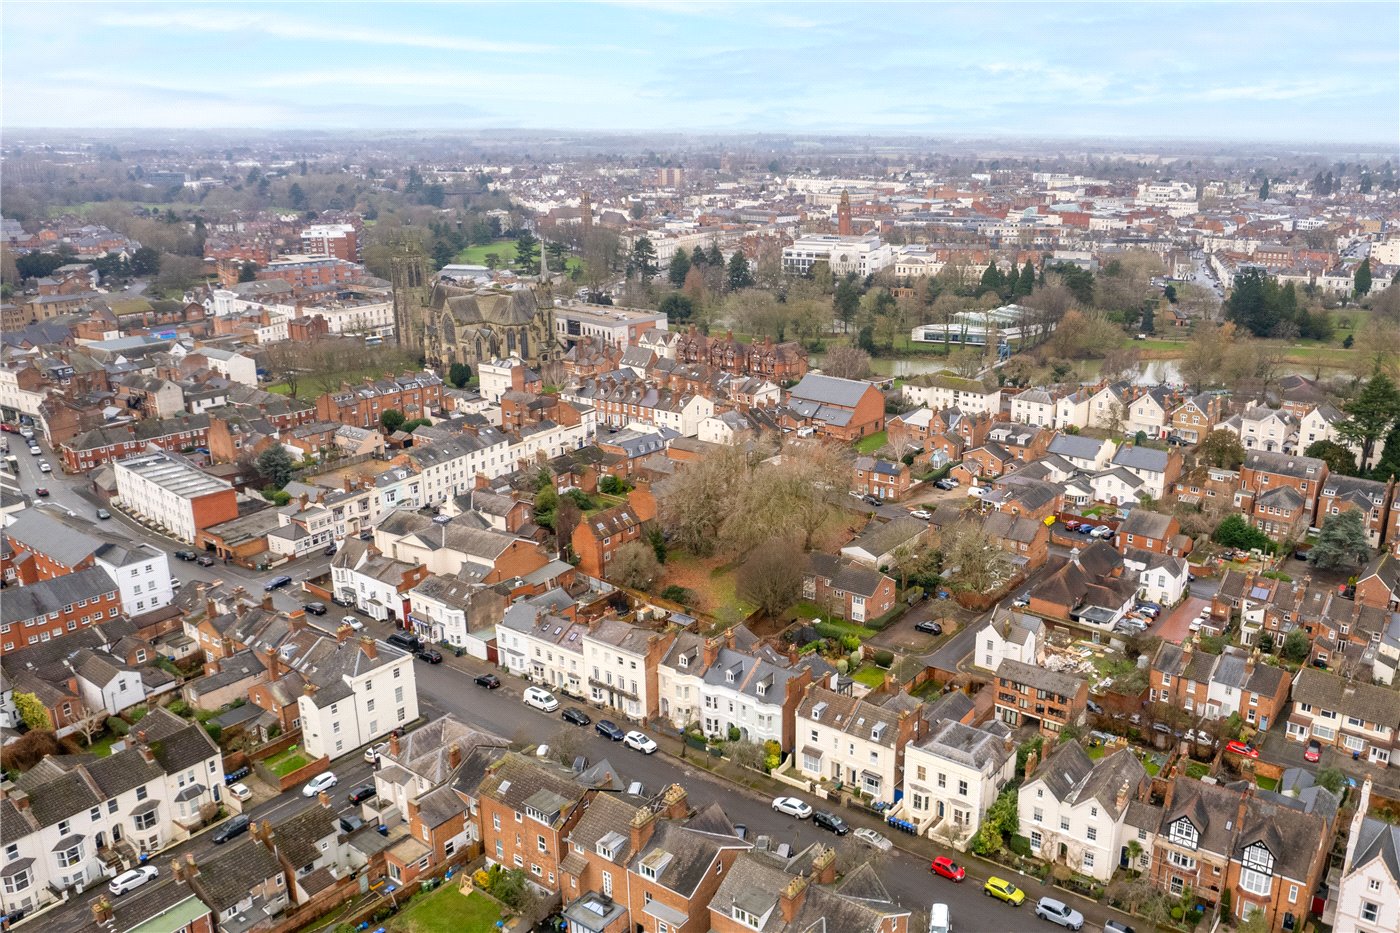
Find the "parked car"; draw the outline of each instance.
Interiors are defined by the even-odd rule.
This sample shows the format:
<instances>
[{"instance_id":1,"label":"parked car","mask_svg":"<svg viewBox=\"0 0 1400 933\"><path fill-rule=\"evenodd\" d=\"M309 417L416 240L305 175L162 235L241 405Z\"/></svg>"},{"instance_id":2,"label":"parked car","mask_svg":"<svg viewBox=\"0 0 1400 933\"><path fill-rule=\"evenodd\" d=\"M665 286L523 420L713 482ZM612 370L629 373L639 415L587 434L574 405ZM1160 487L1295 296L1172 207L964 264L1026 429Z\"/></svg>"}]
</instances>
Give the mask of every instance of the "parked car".
<instances>
[{"instance_id":1,"label":"parked car","mask_svg":"<svg viewBox=\"0 0 1400 933\"><path fill-rule=\"evenodd\" d=\"M98 508L95 513L98 520L108 520L111 518L111 514L106 508Z\"/></svg>"},{"instance_id":2,"label":"parked car","mask_svg":"<svg viewBox=\"0 0 1400 933\"><path fill-rule=\"evenodd\" d=\"M357 617L350 615L346 615L341 619L341 624L350 628L355 631L362 631L364 627L363 623Z\"/></svg>"},{"instance_id":3,"label":"parked car","mask_svg":"<svg viewBox=\"0 0 1400 933\"><path fill-rule=\"evenodd\" d=\"M962 882L966 876L965 869L950 858L945 856L938 856L933 859L930 865L930 872L949 879L955 882Z\"/></svg>"},{"instance_id":4,"label":"parked car","mask_svg":"<svg viewBox=\"0 0 1400 933\"><path fill-rule=\"evenodd\" d=\"M1232 740L1226 744L1226 751L1251 759L1257 759L1259 755L1258 750L1251 745L1240 741Z\"/></svg>"},{"instance_id":5,"label":"parked car","mask_svg":"<svg viewBox=\"0 0 1400 933\"><path fill-rule=\"evenodd\" d=\"M125 872L113 878L108 887L111 894L115 896L120 896L147 883L158 876L158 868L153 865L144 865Z\"/></svg>"},{"instance_id":6,"label":"parked car","mask_svg":"<svg viewBox=\"0 0 1400 933\"><path fill-rule=\"evenodd\" d=\"M1063 902L1049 897L1042 897L1037 904L1035 913L1038 918L1050 921L1072 931L1080 931L1085 921L1083 915Z\"/></svg>"},{"instance_id":7,"label":"parked car","mask_svg":"<svg viewBox=\"0 0 1400 933\"><path fill-rule=\"evenodd\" d=\"M1087 702L1087 707L1090 712L1096 715L1104 715L1104 709L1100 704L1090 698Z\"/></svg>"},{"instance_id":8,"label":"parked car","mask_svg":"<svg viewBox=\"0 0 1400 933\"><path fill-rule=\"evenodd\" d=\"M1316 739L1310 739L1305 750L1304 755L1306 761L1314 763L1320 761L1321 749L1320 742Z\"/></svg>"},{"instance_id":9,"label":"parked car","mask_svg":"<svg viewBox=\"0 0 1400 933\"><path fill-rule=\"evenodd\" d=\"M1105 539L1112 536L1114 532L1110 526L1106 525L1100 525L1090 532L1090 536L1097 539Z\"/></svg>"},{"instance_id":10,"label":"parked car","mask_svg":"<svg viewBox=\"0 0 1400 933\"><path fill-rule=\"evenodd\" d=\"M589 725L592 721L590 716L583 711L575 707L570 707L563 710L561 714L561 718L574 725L583 726Z\"/></svg>"},{"instance_id":11,"label":"parked car","mask_svg":"<svg viewBox=\"0 0 1400 933\"><path fill-rule=\"evenodd\" d=\"M1020 906L1024 901L1026 896L1024 892L1009 881L993 876L984 885L984 894L1001 900L1014 906Z\"/></svg>"},{"instance_id":12,"label":"parked car","mask_svg":"<svg viewBox=\"0 0 1400 933\"><path fill-rule=\"evenodd\" d=\"M1136 933L1136 931L1130 926L1117 920L1110 919L1104 923L1104 933Z\"/></svg>"},{"instance_id":13,"label":"parked car","mask_svg":"<svg viewBox=\"0 0 1400 933\"><path fill-rule=\"evenodd\" d=\"M417 635L407 632L394 632L385 638L386 643L415 653L422 645ZM356 627L352 623L352 628Z\"/></svg>"},{"instance_id":14,"label":"parked car","mask_svg":"<svg viewBox=\"0 0 1400 933\"><path fill-rule=\"evenodd\" d=\"M598 721L595 725L595 731L600 735L613 741L621 741L626 737L626 733L610 720L605 719Z\"/></svg>"},{"instance_id":15,"label":"parked car","mask_svg":"<svg viewBox=\"0 0 1400 933\"><path fill-rule=\"evenodd\" d=\"M195 561L197 556L194 551L185 549L183 549L174 551L173 556L182 561Z\"/></svg>"},{"instance_id":16,"label":"parked car","mask_svg":"<svg viewBox=\"0 0 1400 933\"><path fill-rule=\"evenodd\" d=\"M331 543L324 548L322 552L325 556L332 556L336 554L338 549L337 545L335 543Z\"/></svg>"},{"instance_id":17,"label":"parked car","mask_svg":"<svg viewBox=\"0 0 1400 933\"><path fill-rule=\"evenodd\" d=\"M45 460L40 460L38 466L42 473L52 473L52 466Z\"/></svg>"},{"instance_id":18,"label":"parked car","mask_svg":"<svg viewBox=\"0 0 1400 933\"><path fill-rule=\"evenodd\" d=\"M359 804L368 799L375 796L376 792L374 785L362 785L354 789L347 795L348 799L351 804Z\"/></svg>"},{"instance_id":19,"label":"parked car","mask_svg":"<svg viewBox=\"0 0 1400 933\"><path fill-rule=\"evenodd\" d=\"M1079 521L1071 519L1063 521L1063 524L1066 529L1072 531L1077 531L1080 525Z\"/></svg>"},{"instance_id":20,"label":"parked car","mask_svg":"<svg viewBox=\"0 0 1400 933\"><path fill-rule=\"evenodd\" d=\"M893 842L875 830L867 828L856 829L853 835L860 842L878 851L885 852L892 850Z\"/></svg>"},{"instance_id":21,"label":"parked car","mask_svg":"<svg viewBox=\"0 0 1400 933\"><path fill-rule=\"evenodd\" d=\"M1140 601L1134 604L1134 610L1155 619L1159 616L1163 606L1154 602Z\"/></svg>"},{"instance_id":22,"label":"parked car","mask_svg":"<svg viewBox=\"0 0 1400 933\"><path fill-rule=\"evenodd\" d=\"M332 597L332 601L334 604L343 608L348 608L354 605L353 600L337 595Z\"/></svg>"},{"instance_id":23,"label":"parked car","mask_svg":"<svg viewBox=\"0 0 1400 933\"><path fill-rule=\"evenodd\" d=\"M239 814L226 821L213 835L211 840L215 844L222 844L248 831L250 820L247 815Z\"/></svg>"},{"instance_id":24,"label":"parked car","mask_svg":"<svg viewBox=\"0 0 1400 933\"><path fill-rule=\"evenodd\" d=\"M772 803L772 810L800 819L806 819L812 816L813 808L798 798L787 796L781 796L774 799Z\"/></svg>"},{"instance_id":25,"label":"parked car","mask_svg":"<svg viewBox=\"0 0 1400 933\"><path fill-rule=\"evenodd\" d=\"M442 662L443 658L442 654L435 649L429 648L422 648L417 653L417 658L431 664L438 664Z\"/></svg>"},{"instance_id":26,"label":"parked car","mask_svg":"<svg viewBox=\"0 0 1400 933\"><path fill-rule=\"evenodd\" d=\"M244 784L240 782L228 785L228 791L232 796L241 801L246 801L252 798L251 790Z\"/></svg>"},{"instance_id":27,"label":"parked car","mask_svg":"<svg viewBox=\"0 0 1400 933\"><path fill-rule=\"evenodd\" d=\"M626 733L623 741L626 746L647 755L653 754L660 748L655 741L644 733L634 730Z\"/></svg>"},{"instance_id":28,"label":"parked car","mask_svg":"<svg viewBox=\"0 0 1400 933\"><path fill-rule=\"evenodd\" d=\"M1030 601L1030 595L1028 591L1019 595L1013 600L1013 608L1022 608L1028 606Z\"/></svg>"},{"instance_id":29,"label":"parked car","mask_svg":"<svg viewBox=\"0 0 1400 933\"><path fill-rule=\"evenodd\" d=\"M811 818L814 825L830 831L839 836L845 836L851 831L847 822L838 815L826 810L814 810Z\"/></svg>"},{"instance_id":30,"label":"parked car","mask_svg":"<svg viewBox=\"0 0 1400 933\"><path fill-rule=\"evenodd\" d=\"M333 771L327 771L310 779L302 789L302 796L307 797L312 797L335 786L338 782L338 778Z\"/></svg>"},{"instance_id":31,"label":"parked car","mask_svg":"<svg viewBox=\"0 0 1400 933\"><path fill-rule=\"evenodd\" d=\"M941 490L948 491L958 488L959 481L950 477L945 477L933 483L935 487Z\"/></svg>"},{"instance_id":32,"label":"parked car","mask_svg":"<svg viewBox=\"0 0 1400 933\"><path fill-rule=\"evenodd\" d=\"M883 502L885 501L876 496L867 494L862 496L862 501L873 506L879 506L885 503Z\"/></svg>"},{"instance_id":33,"label":"parked car","mask_svg":"<svg viewBox=\"0 0 1400 933\"><path fill-rule=\"evenodd\" d=\"M915 509L909 513L911 517L922 520L927 521L931 519L932 515L933 514L923 509Z\"/></svg>"},{"instance_id":34,"label":"parked car","mask_svg":"<svg viewBox=\"0 0 1400 933\"><path fill-rule=\"evenodd\" d=\"M936 635L942 635L942 627L939 622L931 620L923 620L915 624L915 630L921 632Z\"/></svg>"},{"instance_id":35,"label":"parked car","mask_svg":"<svg viewBox=\"0 0 1400 933\"><path fill-rule=\"evenodd\" d=\"M293 581L291 577L286 575L279 575L268 581L264 586L264 590L268 592L290 585Z\"/></svg>"},{"instance_id":36,"label":"parked car","mask_svg":"<svg viewBox=\"0 0 1400 933\"><path fill-rule=\"evenodd\" d=\"M307 613L318 616L322 616L326 614L328 610L324 603L316 601L304 604L303 608Z\"/></svg>"},{"instance_id":37,"label":"parked car","mask_svg":"<svg viewBox=\"0 0 1400 933\"><path fill-rule=\"evenodd\" d=\"M364 753L364 758L366 762L373 764L387 751L389 747L388 743L381 743L369 746Z\"/></svg>"},{"instance_id":38,"label":"parked car","mask_svg":"<svg viewBox=\"0 0 1400 933\"><path fill-rule=\"evenodd\" d=\"M491 673L477 675L474 679L474 683L479 686L488 689L496 689L501 686L501 682L498 676Z\"/></svg>"},{"instance_id":39,"label":"parked car","mask_svg":"<svg viewBox=\"0 0 1400 933\"><path fill-rule=\"evenodd\" d=\"M1092 533L1095 527L1092 523L1081 523L1076 530L1077 533L1083 535L1088 535Z\"/></svg>"},{"instance_id":40,"label":"parked car","mask_svg":"<svg viewBox=\"0 0 1400 933\"><path fill-rule=\"evenodd\" d=\"M197 565L204 567L210 567L214 566L216 562L214 558L206 554L197 556L196 561Z\"/></svg>"},{"instance_id":41,"label":"parked car","mask_svg":"<svg viewBox=\"0 0 1400 933\"><path fill-rule=\"evenodd\" d=\"M560 705L558 699L550 692L539 686L529 686L524 692L522 699L525 704L539 710L547 712L553 712L558 709Z\"/></svg>"}]
</instances>

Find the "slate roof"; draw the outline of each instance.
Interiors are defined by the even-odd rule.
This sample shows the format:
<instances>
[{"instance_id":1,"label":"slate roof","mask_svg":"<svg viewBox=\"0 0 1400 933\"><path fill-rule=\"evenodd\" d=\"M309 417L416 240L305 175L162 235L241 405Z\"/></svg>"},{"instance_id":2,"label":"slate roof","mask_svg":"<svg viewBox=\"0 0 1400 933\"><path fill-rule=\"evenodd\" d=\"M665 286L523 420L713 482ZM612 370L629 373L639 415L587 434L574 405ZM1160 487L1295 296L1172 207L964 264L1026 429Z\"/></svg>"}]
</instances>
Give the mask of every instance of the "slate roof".
<instances>
[{"instance_id":1,"label":"slate roof","mask_svg":"<svg viewBox=\"0 0 1400 933\"><path fill-rule=\"evenodd\" d=\"M936 727L933 732L918 744L919 748L939 757L955 762L987 774L992 774L999 770L1016 749L1007 742L1009 731L1002 723L993 721L985 729L954 721L947 721Z\"/></svg>"},{"instance_id":2,"label":"slate roof","mask_svg":"<svg viewBox=\"0 0 1400 933\"><path fill-rule=\"evenodd\" d=\"M659 821L651 837L638 853L633 865L654 857L654 853L665 852L671 857L655 880L670 890L688 897L693 895L720 853L727 848L747 848L747 844L734 835L734 830L718 804L713 804L684 824L668 820Z\"/></svg>"},{"instance_id":3,"label":"slate roof","mask_svg":"<svg viewBox=\"0 0 1400 933\"><path fill-rule=\"evenodd\" d=\"M1307 667L1301 670L1293 683L1292 698L1295 705L1301 703L1311 704L1316 709L1333 711L1342 716L1353 716L1367 722L1378 723L1390 729L1400 728L1400 690L1347 680L1337 675Z\"/></svg>"},{"instance_id":4,"label":"slate roof","mask_svg":"<svg viewBox=\"0 0 1400 933\"><path fill-rule=\"evenodd\" d=\"M117 586L107 572L101 566L87 569L16 588L8 589L4 599L0 601L0 621L8 625L17 623L53 612L61 612L64 606L116 592Z\"/></svg>"},{"instance_id":5,"label":"slate roof","mask_svg":"<svg viewBox=\"0 0 1400 933\"><path fill-rule=\"evenodd\" d=\"M1173 517L1145 509L1134 508L1119 526L1117 532L1121 534L1139 536L1159 540L1165 540L1171 532L1170 530Z\"/></svg>"},{"instance_id":6,"label":"slate roof","mask_svg":"<svg viewBox=\"0 0 1400 933\"><path fill-rule=\"evenodd\" d=\"M1400 882L1400 827L1368 816L1363 819L1356 836L1354 850L1351 862L1346 868L1348 875L1375 859L1381 859L1392 881Z\"/></svg>"},{"instance_id":7,"label":"slate roof","mask_svg":"<svg viewBox=\"0 0 1400 933\"><path fill-rule=\"evenodd\" d=\"M64 523L53 518L40 509L35 508L23 510L11 516L10 523L4 529L4 534L17 544L30 551L43 554L71 568L95 552L102 542L75 529Z\"/></svg>"},{"instance_id":8,"label":"slate roof","mask_svg":"<svg viewBox=\"0 0 1400 933\"><path fill-rule=\"evenodd\" d=\"M900 517L886 523L870 522L859 536L847 544L844 549L861 549L876 558L912 540L925 532L928 528L922 521L908 517Z\"/></svg>"},{"instance_id":9,"label":"slate roof","mask_svg":"<svg viewBox=\"0 0 1400 933\"><path fill-rule=\"evenodd\" d=\"M1114 465L1150 472L1164 473L1168 465L1168 452L1134 445L1121 447L1111 460Z\"/></svg>"},{"instance_id":10,"label":"slate roof","mask_svg":"<svg viewBox=\"0 0 1400 933\"><path fill-rule=\"evenodd\" d=\"M1242 469L1248 469L1301 479L1313 479L1320 478L1326 466L1325 462L1319 459L1285 453L1255 450L1249 450L1246 454Z\"/></svg>"},{"instance_id":11,"label":"slate roof","mask_svg":"<svg viewBox=\"0 0 1400 933\"><path fill-rule=\"evenodd\" d=\"M831 586L837 589L858 594L868 598L874 596L886 575L833 555L813 551L808 557L808 565L807 572L831 580Z\"/></svg>"},{"instance_id":12,"label":"slate roof","mask_svg":"<svg viewBox=\"0 0 1400 933\"><path fill-rule=\"evenodd\" d=\"M289 864L298 869L311 865L323 854L319 848L318 842L336 834L336 814L333 808L327 808L316 804L295 813L272 827L273 840L279 854L287 860Z\"/></svg>"},{"instance_id":13,"label":"slate roof","mask_svg":"<svg viewBox=\"0 0 1400 933\"><path fill-rule=\"evenodd\" d=\"M808 373L791 391L791 398L847 408L854 408L868 390L872 388L869 382L845 379L812 373Z\"/></svg>"},{"instance_id":14,"label":"slate roof","mask_svg":"<svg viewBox=\"0 0 1400 933\"><path fill-rule=\"evenodd\" d=\"M282 871L280 863L271 851L259 841L248 835L230 845L218 848L199 869L192 884L202 892L202 898L216 911L223 911L249 896L251 889L262 884Z\"/></svg>"},{"instance_id":15,"label":"slate roof","mask_svg":"<svg viewBox=\"0 0 1400 933\"><path fill-rule=\"evenodd\" d=\"M1037 689L1041 689L1073 699L1086 681L1082 678L1075 675L1052 671L1011 659L1004 659L997 668L996 676Z\"/></svg>"}]
</instances>

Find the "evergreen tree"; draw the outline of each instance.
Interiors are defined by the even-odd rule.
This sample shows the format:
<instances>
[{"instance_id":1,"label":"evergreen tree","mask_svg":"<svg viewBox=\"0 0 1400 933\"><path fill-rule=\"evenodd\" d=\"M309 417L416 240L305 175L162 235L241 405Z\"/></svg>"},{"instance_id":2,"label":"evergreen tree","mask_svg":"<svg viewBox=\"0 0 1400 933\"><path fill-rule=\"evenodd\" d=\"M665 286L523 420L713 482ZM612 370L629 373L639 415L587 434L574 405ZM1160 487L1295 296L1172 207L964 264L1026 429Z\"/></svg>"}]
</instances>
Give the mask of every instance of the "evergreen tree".
<instances>
[{"instance_id":1,"label":"evergreen tree","mask_svg":"<svg viewBox=\"0 0 1400 933\"><path fill-rule=\"evenodd\" d=\"M707 264L711 266L719 268L724 266L724 260L722 252L717 241L711 243L707 258Z\"/></svg>"},{"instance_id":2,"label":"evergreen tree","mask_svg":"<svg viewBox=\"0 0 1400 933\"><path fill-rule=\"evenodd\" d=\"M727 270L727 288L732 291L750 287L755 283L744 254L741 250L736 250L731 257Z\"/></svg>"},{"instance_id":3,"label":"evergreen tree","mask_svg":"<svg viewBox=\"0 0 1400 933\"><path fill-rule=\"evenodd\" d=\"M1008 299L1014 298L1019 288L1019 268L1012 262L1011 269L1004 279L1002 293Z\"/></svg>"},{"instance_id":4,"label":"evergreen tree","mask_svg":"<svg viewBox=\"0 0 1400 933\"><path fill-rule=\"evenodd\" d=\"M1034 267L1031 261L1027 260L1021 272L1015 297L1022 297L1030 295L1036 283L1036 275Z\"/></svg>"},{"instance_id":5,"label":"evergreen tree","mask_svg":"<svg viewBox=\"0 0 1400 933\"><path fill-rule=\"evenodd\" d=\"M835 290L833 301L835 310L838 317L843 323L848 324L854 317L859 307L860 291L854 280L854 275L848 275L839 282Z\"/></svg>"},{"instance_id":6,"label":"evergreen tree","mask_svg":"<svg viewBox=\"0 0 1400 933\"><path fill-rule=\"evenodd\" d=\"M1386 436L1381 456L1371 472L1372 478L1386 483L1393 477L1400 479L1400 422L1397 422L1390 430Z\"/></svg>"},{"instance_id":7,"label":"evergreen tree","mask_svg":"<svg viewBox=\"0 0 1400 933\"><path fill-rule=\"evenodd\" d=\"M457 388L463 388L471 378L471 372L470 368L467 364L458 362L450 365L448 375L448 380L450 384Z\"/></svg>"},{"instance_id":8,"label":"evergreen tree","mask_svg":"<svg viewBox=\"0 0 1400 933\"><path fill-rule=\"evenodd\" d=\"M994 261L988 265L981 278L977 292L978 296L991 292L1001 293L1004 282L1002 274Z\"/></svg>"},{"instance_id":9,"label":"evergreen tree","mask_svg":"<svg viewBox=\"0 0 1400 933\"><path fill-rule=\"evenodd\" d=\"M649 282L657 273L656 254L655 249L650 239L644 235L637 239L627 263L627 272L629 276L635 275L641 278L643 282Z\"/></svg>"},{"instance_id":10,"label":"evergreen tree","mask_svg":"<svg viewBox=\"0 0 1400 933\"><path fill-rule=\"evenodd\" d=\"M1317 542L1308 552L1308 561L1320 569L1331 570L1346 570L1359 568L1372 556L1364 521L1364 514L1358 509L1350 508L1327 517L1322 526Z\"/></svg>"},{"instance_id":11,"label":"evergreen tree","mask_svg":"<svg viewBox=\"0 0 1400 933\"><path fill-rule=\"evenodd\" d=\"M265 484L281 489L292 479L293 467L290 456L284 447L279 444L274 444L257 457L255 465L259 475Z\"/></svg>"},{"instance_id":12,"label":"evergreen tree","mask_svg":"<svg viewBox=\"0 0 1400 933\"><path fill-rule=\"evenodd\" d=\"M657 308L658 312L666 314L668 321L672 324L688 321L695 313L695 303L690 297L680 292L671 292L662 298Z\"/></svg>"},{"instance_id":13,"label":"evergreen tree","mask_svg":"<svg viewBox=\"0 0 1400 933\"><path fill-rule=\"evenodd\" d=\"M702 247L697 246L690 257L690 262L693 267L698 267L703 269L708 263L708 258L705 251Z\"/></svg>"},{"instance_id":14,"label":"evergreen tree","mask_svg":"<svg viewBox=\"0 0 1400 933\"><path fill-rule=\"evenodd\" d=\"M1327 463L1330 473L1353 476L1357 475L1357 468L1355 456L1348 448L1331 440L1323 439L1313 443L1305 449L1304 456L1320 459Z\"/></svg>"},{"instance_id":15,"label":"evergreen tree","mask_svg":"<svg viewBox=\"0 0 1400 933\"><path fill-rule=\"evenodd\" d=\"M1354 296L1359 299L1370 292L1372 284L1372 272L1369 257L1366 257L1357 268L1354 277Z\"/></svg>"},{"instance_id":16,"label":"evergreen tree","mask_svg":"<svg viewBox=\"0 0 1400 933\"><path fill-rule=\"evenodd\" d=\"M538 254L539 242L529 230L522 230L517 238L515 263L519 271L526 273L533 271L538 267Z\"/></svg>"},{"instance_id":17,"label":"evergreen tree","mask_svg":"<svg viewBox=\"0 0 1400 933\"><path fill-rule=\"evenodd\" d=\"M1400 392L1384 373L1376 373L1356 396L1341 407L1348 417L1337 429L1343 440L1360 445L1362 451L1360 461L1363 465L1370 462L1375 443L1388 432L1400 417Z\"/></svg>"},{"instance_id":18,"label":"evergreen tree","mask_svg":"<svg viewBox=\"0 0 1400 933\"><path fill-rule=\"evenodd\" d=\"M669 264L668 271L668 279L673 287L678 289L682 287L691 267L691 261L686 251L682 248L677 248Z\"/></svg>"},{"instance_id":19,"label":"evergreen tree","mask_svg":"<svg viewBox=\"0 0 1400 933\"><path fill-rule=\"evenodd\" d=\"M1270 190L1269 181L1266 176L1261 183L1258 196L1261 201L1269 199Z\"/></svg>"}]
</instances>

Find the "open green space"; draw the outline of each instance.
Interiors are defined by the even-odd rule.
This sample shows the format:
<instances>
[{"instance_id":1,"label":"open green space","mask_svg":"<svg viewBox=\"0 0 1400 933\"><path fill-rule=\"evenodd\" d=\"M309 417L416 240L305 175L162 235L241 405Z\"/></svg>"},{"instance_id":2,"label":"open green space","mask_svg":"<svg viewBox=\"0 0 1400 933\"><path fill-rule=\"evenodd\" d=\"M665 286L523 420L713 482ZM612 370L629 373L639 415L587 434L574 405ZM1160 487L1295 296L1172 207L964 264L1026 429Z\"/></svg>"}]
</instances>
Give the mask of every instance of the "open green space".
<instances>
[{"instance_id":1,"label":"open green space","mask_svg":"<svg viewBox=\"0 0 1400 933\"><path fill-rule=\"evenodd\" d=\"M878 433L866 436L856 443L855 447L859 453L868 455L873 453L885 446L888 442L887 432L883 431Z\"/></svg>"},{"instance_id":2,"label":"open green space","mask_svg":"<svg viewBox=\"0 0 1400 933\"><path fill-rule=\"evenodd\" d=\"M499 260L497 268L512 268L517 254L515 239L501 239L488 244L479 244L466 247L459 251L454 260L457 264L487 265L487 254L496 254ZM581 268L582 262L578 257L568 256L566 260L567 271L572 272L577 268ZM551 271L561 271L556 269L551 266ZM532 273L538 271L537 268L529 271Z\"/></svg>"},{"instance_id":3,"label":"open green space","mask_svg":"<svg viewBox=\"0 0 1400 933\"><path fill-rule=\"evenodd\" d=\"M309 764L309 760L296 745L268 759L264 763L272 772L280 777L285 776Z\"/></svg>"},{"instance_id":4,"label":"open green space","mask_svg":"<svg viewBox=\"0 0 1400 933\"><path fill-rule=\"evenodd\" d=\"M451 881L444 884L433 891L415 896L409 907L384 924L387 930L405 933L484 933L496 929L496 922L501 919L499 908L486 896L477 891L463 897L455 881Z\"/></svg>"}]
</instances>

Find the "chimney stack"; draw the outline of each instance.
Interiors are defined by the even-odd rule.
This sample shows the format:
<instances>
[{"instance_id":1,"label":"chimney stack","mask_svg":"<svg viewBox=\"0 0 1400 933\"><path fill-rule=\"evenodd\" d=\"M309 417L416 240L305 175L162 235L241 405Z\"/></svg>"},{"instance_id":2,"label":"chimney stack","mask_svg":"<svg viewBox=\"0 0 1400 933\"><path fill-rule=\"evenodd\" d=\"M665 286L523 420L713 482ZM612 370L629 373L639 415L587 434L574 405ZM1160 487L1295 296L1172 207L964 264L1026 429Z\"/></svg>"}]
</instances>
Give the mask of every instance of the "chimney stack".
<instances>
[{"instance_id":1,"label":"chimney stack","mask_svg":"<svg viewBox=\"0 0 1400 933\"><path fill-rule=\"evenodd\" d=\"M12 788L6 792L5 798L10 800L16 809L24 811L30 809L30 799L28 793L17 788Z\"/></svg>"},{"instance_id":2,"label":"chimney stack","mask_svg":"<svg viewBox=\"0 0 1400 933\"><path fill-rule=\"evenodd\" d=\"M1118 790L1115 800L1115 809L1120 813L1124 811L1127 805L1129 796L1130 789L1128 781L1125 779L1121 784Z\"/></svg>"},{"instance_id":3,"label":"chimney stack","mask_svg":"<svg viewBox=\"0 0 1400 933\"><path fill-rule=\"evenodd\" d=\"M372 661L377 659L377 646L373 638L367 634L360 637L360 646L362 651L368 659Z\"/></svg>"},{"instance_id":4,"label":"chimney stack","mask_svg":"<svg viewBox=\"0 0 1400 933\"><path fill-rule=\"evenodd\" d=\"M830 885L835 883L837 874L836 859L836 852L834 848L827 846L822 846L820 851L813 857L812 882L821 885Z\"/></svg>"},{"instance_id":5,"label":"chimney stack","mask_svg":"<svg viewBox=\"0 0 1400 933\"><path fill-rule=\"evenodd\" d=\"M186 878L184 864L181 858L177 856L172 862L171 867L172 875L177 882L183 882Z\"/></svg>"},{"instance_id":6,"label":"chimney stack","mask_svg":"<svg viewBox=\"0 0 1400 933\"><path fill-rule=\"evenodd\" d=\"M100 925L104 925L110 923L113 919L113 910L110 901L103 895L91 904L91 912L94 923Z\"/></svg>"},{"instance_id":7,"label":"chimney stack","mask_svg":"<svg viewBox=\"0 0 1400 933\"><path fill-rule=\"evenodd\" d=\"M792 923L801 909L809 882L805 876L795 876L779 893L779 910L785 924ZM814 863L814 874L816 868Z\"/></svg>"},{"instance_id":8,"label":"chimney stack","mask_svg":"<svg viewBox=\"0 0 1400 933\"><path fill-rule=\"evenodd\" d=\"M400 738L397 732L390 734L389 745L389 756L397 760L400 754Z\"/></svg>"},{"instance_id":9,"label":"chimney stack","mask_svg":"<svg viewBox=\"0 0 1400 933\"><path fill-rule=\"evenodd\" d=\"M676 820L685 818L690 813L690 807L686 790L679 784L671 784L663 793L661 798L662 812L666 818Z\"/></svg>"},{"instance_id":10,"label":"chimney stack","mask_svg":"<svg viewBox=\"0 0 1400 933\"><path fill-rule=\"evenodd\" d=\"M455 770L461 765L462 759L462 749L459 743L453 742L448 749L448 765L450 770Z\"/></svg>"},{"instance_id":11,"label":"chimney stack","mask_svg":"<svg viewBox=\"0 0 1400 933\"><path fill-rule=\"evenodd\" d=\"M1025 764L1024 773L1024 780L1029 780L1039 763L1039 754L1035 749L1031 749L1028 753Z\"/></svg>"},{"instance_id":12,"label":"chimney stack","mask_svg":"<svg viewBox=\"0 0 1400 933\"><path fill-rule=\"evenodd\" d=\"M261 608L266 611L274 611L273 597L271 593L267 593L262 597Z\"/></svg>"},{"instance_id":13,"label":"chimney stack","mask_svg":"<svg viewBox=\"0 0 1400 933\"><path fill-rule=\"evenodd\" d=\"M196 877L200 872L193 853L186 853L184 857L186 865L186 873L187 877L192 878Z\"/></svg>"},{"instance_id":14,"label":"chimney stack","mask_svg":"<svg viewBox=\"0 0 1400 933\"><path fill-rule=\"evenodd\" d=\"M348 625L343 624L336 629L336 638L338 645L343 645L349 638L353 631Z\"/></svg>"},{"instance_id":15,"label":"chimney stack","mask_svg":"<svg viewBox=\"0 0 1400 933\"><path fill-rule=\"evenodd\" d=\"M320 804L324 809L329 809L331 805L329 793L323 790L318 793L317 797Z\"/></svg>"},{"instance_id":16,"label":"chimney stack","mask_svg":"<svg viewBox=\"0 0 1400 933\"><path fill-rule=\"evenodd\" d=\"M629 823L629 831L631 851L635 853L640 852L652 836L654 829L656 813L649 808L645 807L637 809Z\"/></svg>"}]
</instances>

